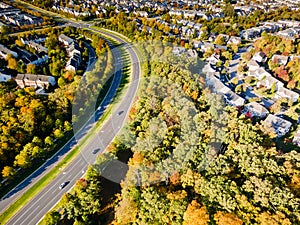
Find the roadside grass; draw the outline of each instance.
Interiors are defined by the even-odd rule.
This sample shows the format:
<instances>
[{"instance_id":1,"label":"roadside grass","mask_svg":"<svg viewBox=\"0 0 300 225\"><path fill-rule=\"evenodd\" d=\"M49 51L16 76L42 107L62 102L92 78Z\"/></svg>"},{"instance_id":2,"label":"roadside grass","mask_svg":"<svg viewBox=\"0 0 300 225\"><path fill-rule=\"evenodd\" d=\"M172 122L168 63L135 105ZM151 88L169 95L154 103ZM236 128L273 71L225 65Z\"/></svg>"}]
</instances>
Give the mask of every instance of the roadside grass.
<instances>
[{"instance_id":1,"label":"roadside grass","mask_svg":"<svg viewBox=\"0 0 300 225\"><path fill-rule=\"evenodd\" d=\"M129 42L127 43L132 43L132 40L131 40L127 37L121 34L114 31L103 28L101 28L97 26L91 26L91 28L101 31L106 32L115 36L116 36L124 41Z\"/></svg>"},{"instance_id":2,"label":"roadside grass","mask_svg":"<svg viewBox=\"0 0 300 225\"><path fill-rule=\"evenodd\" d=\"M106 120L111 114L113 110L118 103L121 98L125 93L124 89L129 82L131 74L132 68L130 65L125 64L123 68L122 76L120 85L114 98L101 117L96 123L96 124L80 142L76 147L72 150L52 169L34 185L27 191L15 202L4 211L0 216L0 224L4 224L9 221L10 218L20 209L25 205L37 194L51 182L60 172L63 169L69 164L80 154L80 150L87 144L91 137L95 136L95 133L99 131ZM122 59L126 59L126 62L129 56L125 54L127 52L121 48Z\"/></svg>"}]
</instances>

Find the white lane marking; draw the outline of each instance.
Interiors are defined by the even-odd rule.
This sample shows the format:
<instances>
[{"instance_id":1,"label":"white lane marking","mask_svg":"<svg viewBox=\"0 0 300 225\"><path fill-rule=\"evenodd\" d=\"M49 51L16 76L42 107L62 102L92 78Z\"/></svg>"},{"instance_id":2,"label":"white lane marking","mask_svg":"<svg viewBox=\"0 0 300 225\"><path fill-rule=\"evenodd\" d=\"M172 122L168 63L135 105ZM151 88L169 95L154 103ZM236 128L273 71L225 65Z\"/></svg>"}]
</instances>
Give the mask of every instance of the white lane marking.
<instances>
[{"instance_id":1,"label":"white lane marking","mask_svg":"<svg viewBox=\"0 0 300 225\"><path fill-rule=\"evenodd\" d=\"M21 224L25 224L23 223L27 220L27 218L28 218L34 213L36 212L34 211L32 211L26 218L26 219L21 222ZM39 205L36 207L39 208ZM29 223L24 223L26 224L27 224ZM14 222L14 224L15 224L15 223Z\"/></svg>"},{"instance_id":2,"label":"white lane marking","mask_svg":"<svg viewBox=\"0 0 300 225\"><path fill-rule=\"evenodd\" d=\"M44 208L49 208L46 206L50 205L53 205L53 203L55 200L58 204L59 200L60 202L61 196L58 201L53 198L44 205ZM82 163L76 168L82 168L83 165L86 165L85 161L80 160L79 162ZM74 178L73 176L73 179L70 179L70 183L73 181L75 181L79 178ZM37 217L41 215L38 214L31 219L33 220ZM64 192L65 193L69 191L75 184L74 182L74 185L69 187L68 191ZM79 175L79 172L78 173Z\"/></svg>"},{"instance_id":3,"label":"white lane marking","mask_svg":"<svg viewBox=\"0 0 300 225\"><path fill-rule=\"evenodd\" d=\"M35 201L23 214L24 215L38 203L41 199L41 198L45 198L43 197L48 194L50 190L53 190L51 189L56 188L57 184L58 186L59 181L54 184L56 185L54 185L47 190L43 195L36 200ZM74 169L74 165L75 166L79 163L81 163L81 160L78 161L74 164L73 165L70 169L71 171L73 167ZM14 223L15 225L17 221L18 222L21 218L22 220L22 216L20 216L16 222ZM34 213L37 209L36 207L35 210L33 210ZM27 220L28 215L26 218Z\"/></svg>"}]
</instances>

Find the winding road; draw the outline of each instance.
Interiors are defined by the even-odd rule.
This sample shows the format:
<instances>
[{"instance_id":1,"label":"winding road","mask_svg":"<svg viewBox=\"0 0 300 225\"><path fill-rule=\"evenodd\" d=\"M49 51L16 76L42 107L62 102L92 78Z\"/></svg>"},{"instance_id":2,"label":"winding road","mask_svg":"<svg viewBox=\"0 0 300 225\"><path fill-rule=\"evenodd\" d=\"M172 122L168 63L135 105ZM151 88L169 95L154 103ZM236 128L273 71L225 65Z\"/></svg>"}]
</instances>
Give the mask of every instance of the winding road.
<instances>
[{"instance_id":1,"label":"winding road","mask_svg":"<svg viewBox=\"0 0 300 225\"><path fill-rule=\"evenodd\" d=\"M75 183L84 173L89 165L95 162L97 154L106 148L120 130L123 125L132 104L138 88L140 75L140 64L136 53L136 49L118 37L110 33L103 31L89 29L93 31L115 40L121 44L121 46L114 48L111 46L114 59L116 60L114 77L111 86L102 102L88 121L62 149L13 190L1 199L0 204L0 211L2 211L15 201L56 165L59 160L64 157L89 130L97 121L101 116L106 108L111 102L115 96L121 81L123 64L120 49L123 48L129 53L131 62L131 81L122 99L118 105L116 111L112 113L106 121L101 130L94 135L90 140L88 144L83 147L80 154L56 177L12 217L6 224L13 225L30 225L37 224L50 209L55 206L65 192L72 188ZM68 21L71 24L81 27L88 27L83 23L76 23ZM69 182L63 189L59 189L60 184L64 182Z\"/></svg>"}]
</instances>

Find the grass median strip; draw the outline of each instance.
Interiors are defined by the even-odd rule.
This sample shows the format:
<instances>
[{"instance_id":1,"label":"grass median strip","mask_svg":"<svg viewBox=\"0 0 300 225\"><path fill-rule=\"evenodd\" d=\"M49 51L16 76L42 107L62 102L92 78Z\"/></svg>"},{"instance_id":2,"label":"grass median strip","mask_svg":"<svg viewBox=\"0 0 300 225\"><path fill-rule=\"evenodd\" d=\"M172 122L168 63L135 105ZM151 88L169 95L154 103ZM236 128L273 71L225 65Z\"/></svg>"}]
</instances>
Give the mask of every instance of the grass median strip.
<instances>
[{"instance_id":1,"label":"grass median strip","mask_svg":"<svg viewBox=\"0 0 300 225\"><path fill-rule=\"evenodd\" d=\"M114 31L103 28L96 26L91 26L92 29L93 27L93 29L108 33L109 34L113 35L128 43L129 43L133 42L127 37L121 34Z\"/></svg>"}]
</instances>

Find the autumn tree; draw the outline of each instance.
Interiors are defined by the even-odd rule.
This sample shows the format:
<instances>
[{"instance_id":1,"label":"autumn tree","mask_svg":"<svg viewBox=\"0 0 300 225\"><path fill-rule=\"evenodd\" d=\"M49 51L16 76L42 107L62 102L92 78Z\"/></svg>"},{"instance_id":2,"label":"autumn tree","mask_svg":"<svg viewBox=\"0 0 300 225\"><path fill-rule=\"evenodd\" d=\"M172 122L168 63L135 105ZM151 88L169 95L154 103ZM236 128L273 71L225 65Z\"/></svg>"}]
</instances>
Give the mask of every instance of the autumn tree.
<instances>
[{"instance_id":1,"label":"autumn tree","mask_svg":"<svg viewBox=\"0 0 300 225\"><path fill-rule=\"evenodd\" d=\"M201 206L196 200L193 200L188 206L183 218L184 218L183 225L207 225L209 221L209 215L205 206Z\"/></svg>"},{"instance_id":2,"label":"autumn tree","mask_svg":"<svg viewBox=\"0 0 300 225\"><path fill-rule=\"evenodd\" d=\"M31 74L36 74L37 70L36 69L36 65L32 64L28 64L26 69L26 73Z\"/></svg>"},{"instance_id":3,"label":"autumn tree","mask_svg":"<svg viewBox=\"0 0 300 225\"><path fill-rule=\"evenodd\" d=\"M2 171L2 176L5 178L12 179L16 172L15 168L14 168L10 166L5 166Z\"/></svg>"},{"instance_id":4,"label":"autumn tree","mask_svg":"<svg viewBox=\"0 0 300 225\"><path fill-rule=\"evenodd\" d=\"M6 59L8 63L8 68L16 70L17 68L17 60L10 54L8 54L6 58Z\"/></svg>"},{"instance_id":5,"label":"autumn tree","mask_svg":"<svg viewBox=\"0 0 300 225\"><path fill-rule=\"evenodd\" d=\"M214 218L217 224L220 225L242 225L243 223L244 222L235 215L230 213L226 213L219 211L214 216Z\"/></svg>"}]
</instances>

